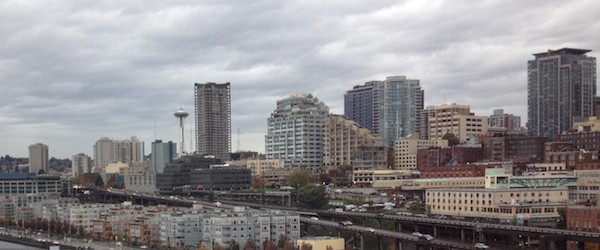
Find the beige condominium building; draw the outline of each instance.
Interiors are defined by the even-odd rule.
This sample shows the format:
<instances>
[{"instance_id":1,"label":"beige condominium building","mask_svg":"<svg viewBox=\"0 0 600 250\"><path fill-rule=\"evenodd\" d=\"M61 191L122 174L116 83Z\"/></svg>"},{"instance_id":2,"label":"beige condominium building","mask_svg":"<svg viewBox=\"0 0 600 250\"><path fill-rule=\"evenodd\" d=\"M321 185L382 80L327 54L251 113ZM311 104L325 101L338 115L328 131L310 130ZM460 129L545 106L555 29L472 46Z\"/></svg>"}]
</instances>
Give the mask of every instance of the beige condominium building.
<instances>
[{"instance_id":1,"label":"beige condominium building","mask_svg":"<svg viewBox=\"0 0 600 250\"><path fill-rule=\"evenodd\" d=\"M47 145L41 143L37 143L29 146L29 173L37 173L41 170L47 173L49 164L48 147Z\"/></svg>"},{"instance_id":2,"label":"beige condominium building","mask_svg":"<svg viewBox=\"0 0 600 250\"><path fill-rule=\"evenodd\" d=\"M417 153L418 149L424 149L432 147L448 147L448 141L441 139L425 140L419 139L419 134L412 134L404 138L400 139L395 142L395 165L396 169L409 170L417 170Z\"/></svg>"},{"instance_id":3,"label":"beige condominium building","mask_svg":"<svg viewBox=\"0 0 600 250\"><path fill-rule=\"evenodd\" d=\"M565 207L569 202L568 197L569 193L567 187L511 188L510 175L501 173L502 169L489 169L486 172L486 180L485 188L463 189L443 188L445 189L432 189L426 190L426 205L431 214L445 215L463 217L488 218L492 219L509 220L521 218L524 219L544 220L555 219L559 217L558 209Z\"/></svg>"},{"instance_id":4,"label":"beige condominium building","mask_svg":"<svg viewBox=\"0 0 600 250\"><path fill-rule=\"evenodd\" d=\"M342 115L337 115L331 114L326 117L325 122L324 156L324 166L340 166L345 165L354 166L355 153L362 147L369 146L383 146L384 142L382 138L376 135L375 133Z\"/></svg>"},{"instance_id":5,"label":"beige condominium building","mask_svg":"<svg viewBox=\"0 0 600 250\"><path fill-rule=\"evenodd\" d=\"M428 119L429 139L442 139L442 137L448 133L451 133L458 137L461 143L463 143L473 139L483 134L487 134L488 122L488 117L484 116L476 116L470 112L470 107L467 105L460 105L452 103L453 104L444 104L437 106L431 106L427 108Z\"/></svg>"}]
</instances>

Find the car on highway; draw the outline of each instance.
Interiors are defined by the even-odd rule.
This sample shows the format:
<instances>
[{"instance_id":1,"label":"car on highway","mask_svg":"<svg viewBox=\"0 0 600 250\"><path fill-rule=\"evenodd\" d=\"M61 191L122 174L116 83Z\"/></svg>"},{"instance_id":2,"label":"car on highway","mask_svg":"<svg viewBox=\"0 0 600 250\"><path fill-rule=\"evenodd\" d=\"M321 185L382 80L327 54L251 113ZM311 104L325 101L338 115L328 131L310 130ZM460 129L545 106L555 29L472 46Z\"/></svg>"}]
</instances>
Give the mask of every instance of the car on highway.
<instances>
[{"instance_id":1,"label":"car on highway","mask_svg":"<svg viewBox=\"0 0 600 250\"><path fill-rule=\"evenodd\" d=\"M366 229L370 232L374 232L376 231L372 228L370 227Z\"/></svg>"},{"instance_id":2,"label":"car on highway","mask_svg":"<svg viewBox=\"0 0 600 250\"><path fill-rule=\"evenodd\" d=\"M432 236L428 234L421 234L423 235L419 236L419 239L427 241L432 241L434 239L433 236Z\"/></svg>"},{"instance_id":3,"label":"car on highway","mask_svg":"<svg viewBox=\"0 0 600 250\"><path fill-rule=\"evenodd\" d=\"M421 237L423 235L421 233L417 232L413 232L412 235L417 237Z\"/></svg>"},{"instance_id":4,"label":"car on highway","mask_svg":"<svg viewBox=\"0 0 600 250\"><path fill-rule=\"evenodd\" d=\"M317 221L320 219L317 217L312 216L314 217L310 217L311 220Z\"/></svg>"},{"instance_id":5,"label":"car on highway","mask_svg":"<svg viewBox=\"0 0 600 250\"><path fill-rule=\"evenodd\" d=\"M339 224L343 226L352 226L353 224L351 221L347 220L345 221L340 221Z\"/></svg>"},{"instance_id":6,"label":"car on highway","mask_svg":"<svg viewBox=\"0 0 600 250\"><path fill-rule=\"evenodd\" d=\"M490 247L485 244L481 242L478 243L476 243L474 247L476 248L474 249L487 249Z\"/></svg>"},{"instance_id":7,"label":"car on highway","mask_svg":"<svg viewBox=\"0 0 600 250\"><path fill-rule=\"evenodd\" d=\"M144 245L140 246L140 249L148 249L148 246Z\"/></svg>"}]
</instances>

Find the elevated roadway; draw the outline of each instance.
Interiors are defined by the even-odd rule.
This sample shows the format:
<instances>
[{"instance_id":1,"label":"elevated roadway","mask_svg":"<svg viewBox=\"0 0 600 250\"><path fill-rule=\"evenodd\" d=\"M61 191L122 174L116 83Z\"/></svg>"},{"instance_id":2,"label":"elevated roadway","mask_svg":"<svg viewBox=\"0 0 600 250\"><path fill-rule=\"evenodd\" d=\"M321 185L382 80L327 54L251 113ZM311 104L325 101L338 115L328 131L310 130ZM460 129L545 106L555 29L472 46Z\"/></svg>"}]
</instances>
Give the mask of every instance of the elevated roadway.
<instances>
[{"instance_id":1,"label":"elevated roadway","mask_svg":"<svg viewBox=\"0 0 600 250\"><path fill-rule=\"evenodd\" d=\"M254 203L235 201L220 201L226 204L245 206L256 208L265 208L292 211L336 218L349 218L362 219L371 218L380 221L384 220L393 221L397 231L401 231L399 227L403 224L429 226L434 228L434 237L435 235L435 228L451 228L458 230L470 230L478 229L485 233L491 233L509 235L521 235L531 237L536 237L543 236L544 240L568 240L572 241L600 243L600 233L577 231L558 229L523 226L474 222L455 220L417 217L416 216L386 215L369 213L347 212L338 212L327 210L305 210L292 207L267 205ZM94 202L115 202L128 200L137 204L150 205L156 205L161 204L165 205L190 207L201 201L190 198L183 198L159 196L139 194L129 192L101 190L99 189L83 189L78 191L80 199L88 199ZM87 190L88 195L80 195Z\"/></svg>"}]
</instances>

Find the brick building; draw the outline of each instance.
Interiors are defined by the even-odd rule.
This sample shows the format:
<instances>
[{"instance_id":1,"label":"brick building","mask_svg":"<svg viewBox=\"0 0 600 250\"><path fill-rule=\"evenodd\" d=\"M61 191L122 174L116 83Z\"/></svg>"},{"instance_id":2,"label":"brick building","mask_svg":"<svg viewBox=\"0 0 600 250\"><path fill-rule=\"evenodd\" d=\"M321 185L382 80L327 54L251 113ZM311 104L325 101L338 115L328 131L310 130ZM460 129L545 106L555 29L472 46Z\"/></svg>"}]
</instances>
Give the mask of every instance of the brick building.
<instances>
[{"instance_id":1,"label":"brick building","mask_svg":"<svg viewBox=\"0 0 600 250\"><path fill-rule=\"evenodd\" d=\"M455 166L478 162L484 159L483 147L467 146L462 146L458 145L453 147L443 148L437 148L419 149L417 153L417 165L419 170L423 171L428 168L446 166Z\"/></svg>"},{"instance_id":2,"label":"brick building","mask_svg":"<svg viewBox=\"0 0 600 250\"><path fill-rule=\"evenodd\" d=\"M420 172L422 178L448 178L469 177L476 177L485 176L485 172L486 166L484 165L463 165L459 166L443 167L429 168Z\"/></svg>"},{"instance_id":3,"label":"brick building","mask_svg":"<svg viewBox=\"0 0 600 250\"><path fill-rule=\"evenodd\" d=\"M584 205L580 205L568 206L566 214L567 220L566 226L568 230L580 231L595 232L599 232L600 218L600 208L591 203ZM600 249L600 244L596 243L583 243L572 241L567 241L567 249L571 250L580 249Z\"/></svg>"}]
</instances>

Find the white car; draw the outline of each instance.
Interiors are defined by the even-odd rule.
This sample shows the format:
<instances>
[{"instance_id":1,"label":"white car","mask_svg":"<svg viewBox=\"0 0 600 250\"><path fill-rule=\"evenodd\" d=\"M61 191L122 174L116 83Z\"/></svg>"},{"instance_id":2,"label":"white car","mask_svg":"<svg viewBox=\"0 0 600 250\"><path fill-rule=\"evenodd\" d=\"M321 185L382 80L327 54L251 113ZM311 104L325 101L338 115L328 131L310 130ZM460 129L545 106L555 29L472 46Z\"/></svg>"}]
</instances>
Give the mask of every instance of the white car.
<instances>
[{"instance_id":1,"label":"white car","mask_svg":"<svg viewBox=\"0 0 600 250\"><path fill-rule=\"evenodd\" d=\"M476 243L475 246L476 249L487 249L490 247L485 244L480 242L478 243Z\"/></svg>"},{"instance_id":2,"label":"white car","mask_svg":"<svg viewBox=\"0 0 600 250\"><path fill-rule=\"evenodd\" d=\"M316 221L320 220L319 219L318 217L312 217L309 219Z\"/></svg>"},{"instance_id":3,"label":"white car","mask_svg":"<svg viewBox=\"0 0 600 250\"><path fill-rule=\"evenodd\" d=\"M148 249L148 246L144 245L140 246L140 249Z\"/></svg>"},{"instance_id":4,"label":"white car","mask_svg":"<svg viewBox=\"0 0 600 250\"><path fill-rule=\"evenodd\" d=\"M417 237L421 237L423 235L421 233L417 232L413 232L412 235Z\"/></svg>"},{"instance_id":5,"label":"white car","mask_svg":"<svg viewBox=\"0 0 600 250\"><path fill-rule=\"evenodd\" d=\"M114 243L118 246L122 246L122 244L123 243L119 242Z\"/></svg>"},{"instance_id":6,"label":"white car","mask_svg":"<svg viewBox=\"0 0 600 250\"><path fill-rule=\"evenodd\" d=\"M372 228L370 227L366 229L370 232L374 232L376 231Z\"/></svg>"},{"instance_id":7,"label":"white car","mask_svg":"<svg viewBox=\"0 0 600 250\"><path fill-rule=\"evenodd\" d=\"M434 238L434 237L428 234L423 234L421 238L422 238L428 241L432 241Z\"/></svg>"}]
</instances>

